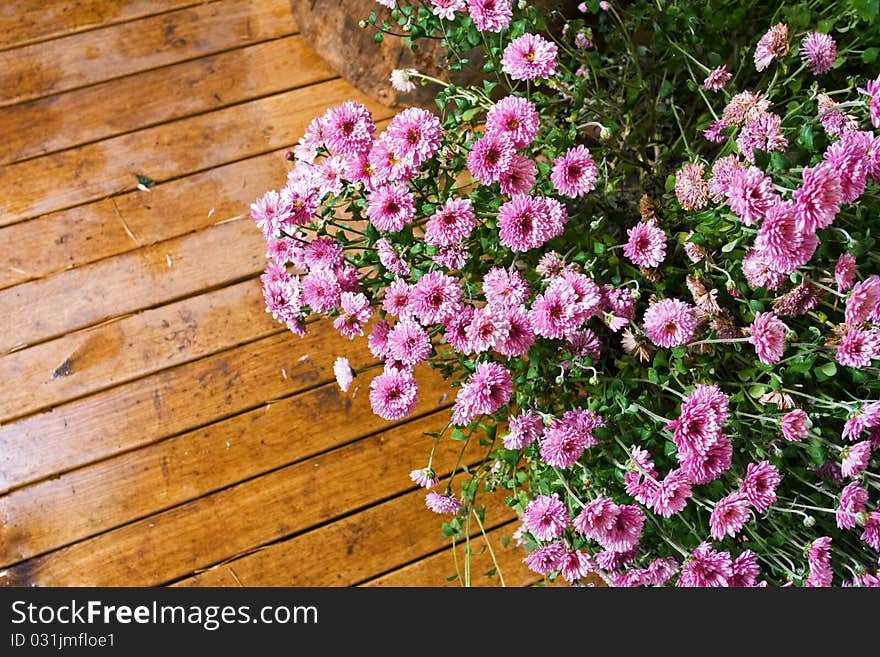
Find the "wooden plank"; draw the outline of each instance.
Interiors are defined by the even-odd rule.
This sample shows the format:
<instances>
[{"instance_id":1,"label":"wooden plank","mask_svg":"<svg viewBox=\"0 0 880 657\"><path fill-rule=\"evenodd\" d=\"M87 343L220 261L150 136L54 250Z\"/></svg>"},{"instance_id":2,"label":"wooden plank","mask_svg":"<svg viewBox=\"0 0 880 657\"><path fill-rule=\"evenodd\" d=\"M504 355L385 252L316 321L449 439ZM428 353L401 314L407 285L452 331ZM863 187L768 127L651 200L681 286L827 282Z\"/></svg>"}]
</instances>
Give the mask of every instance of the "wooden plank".
<instances>
[{"instance_id":1,"label":"wooden plank","mask_svg":"<svg viewBox=\"0 0 880 657\"><path fill-rule=\"evenodd\" d=\"M0 541L0 565L18 562L183 503L291 463L299 462L386 428L390 425L372 412L367 394L352 396L341 393L335 381L294 396L120 456L18 490L0 498L0 515L15 539ZM425 368L419 372L421 396L413 417L441 409L440 398L451 389L435 371ZM427 454L431 443L427 439L420 441Z\"/></svg>"},{"instance_id":2,"label":"wooden plank","mask_svg":"<svg viewBox=\"0 0 880 657\"><path fill-rule=\"evenodd\" d=\"M322 587L333 586L351 586L449 546L451 540L442 536L441 525L445 518L429 511L424 505L425 491L419 489L288 540L270 545L261 550L211 568L175 584L181 587L258 586ZM509 520L514 512L504 504L502 495L491 495L484 498L487 503L487 520ZM432 585L440 585L454 568L451 553L443 551L447 558L445 574ZM480 530L473 525L475 536Z\"/></svg>"},{"instance_id":3,"label":"wooden plank","mask_svg":"<svg viewBox=\"0 0 880 657\"><path fill-rule=\"evenodd\" d=\"M309 323L308 334L301 338L280 327L275 335L130 382L0 427L0 493L38 480L137 448L159 439L196 428L221 417L232 415L311 388L332 377L332 364L337 356L346 357L357 370L372 364L372 357L362 340L350 341L341 337L328 319ZM355 381L351 394L365 393L372 373L367 371Z\"/></svg>"},{"instance_id":4,"label":"wooden plank","mask_svg":"<svg viewBox=\"0 0 880 657\"><path fill-rule=\"evenodd\" d=\"M211 565L240 556L262 546L393 497L411 488L407 473L424 462L429 448L421 437L424 431L438 431L448 420L448 409L359 441L298 464L292 465L32 560L26 561L0 572L0 582L13 586L113 586L150 586L170 582ZM435 467L441 471L451 469L461 444L442 440L435 454ZM4 540L15 543L14 529L5 527Z\"/></svg>"},{"instance_id":5,"label":"wooden plank","mask_svg":"<svg viewBox=\"0 0 880 657\"><path fill-rule=\"evenodd\" d=\"M105 82L100 84L37 100L0 108L0 164L32 157L91 142L252 99L332 79L336 76L308 46L300 34Z\"/></svg>"},{"instance_id":6,"label":"wooden plank","mask_svg":"<svg viewBox=\"0 0 880 657\"><path fill-rule=\"evenodd\" d=\"M0 228L0 289L38 278L63 269L77 266L180 235L235 217L246 215L250 204L268 189L283 186L288 168L282 149L158 185L147 192L137 190L112 198L42 216L32 220Z\"/></svg>"},{"instance_id":7,"label":"wooden plank","mask_svg":"<svg viewBox=\"0 0 880 657\"><path fill-rule=\"evenodd\" d=\"M5 49L33 42L46 40L98 27L127 21L202 3L207 0L128 0L124 2L108 2L104 0L80 0L76 2L69 0L17 0L13 2L0 3L0 49Z\"/></svg>"},{"instance_id":8,"label":"wooden plank","mask_svg":"<svg viewBox=\"0 0 880 657\"><path fill-rule=\"evenodd\" d=\"M378 120L390 116L391 110L369 102L343 79L330 81L173 122L0 168L0 189L15 191L0 198L0 225L6 225L42 214L84 203L106 196L132 190L137 186L136 173L161 182L269 151L297 141L313 117L323 112L327 107L352 99L369 104Z\"/></svg>"},{"instance_id":9,"label":"wooden plank","mask_svg":"<svg viewBox=\"0 0 880 657\"><path fill-rule=\"evenodd\" d=\"M498 574L486 575L497 566L507 587L519 587L528 586L543 578L530 570L523 562L526 553L511 542L506 548L502 544L502 537L510 537L520 523L516 521L487 532L491 547L495 554L495 563L482 535L476 535L470 542L470 585L474 587L496 587L501 585ZM463 579L467 545L463 542L456 546L457 556L453 557L453 549L449 547L440 552L368 581L362 585L373 587L456 587L464 585L460 579L448 579L457 575L455 564L457 559Z\"/></svg>"},{"instance_id":10,"label":"wooden plank","mask_svg":"<svg viewBox=\"0 0 880 657\"><path fill-rule=\"evenodd\" d=\"M207 228L195 233L142 248L131 252L0 291L0 353L9 351L13 346L35 344L112 318L178 299L200 291L262 273L266 263L263 235L249 219L241 219Z\"/></svg>"},{"instance_id":11,"label":"wooden plank","mask_svg":"<svg viewBox=\"0 0 880 657\"><path fill-rule=\"evenodd\" d=\"M244 45L296 33L289 0L224 0L59 38L49 41L0 52L0 106L26 101L189 59L193 59ZM140 98L134 97L131 102L137 103Z\"/></svg>"},{"instance_id":12,"label":"wooden plank","mask_svg":"<svg viewBox=\"0 0 880 657\"><path fill-rule=\"evenodd\" d=\"M0 358L0 422L28 414L182 363L278 332L278 324L265 310L259 279L248 281L147 311L10 354Z\"/></svg>"}]
</instances>

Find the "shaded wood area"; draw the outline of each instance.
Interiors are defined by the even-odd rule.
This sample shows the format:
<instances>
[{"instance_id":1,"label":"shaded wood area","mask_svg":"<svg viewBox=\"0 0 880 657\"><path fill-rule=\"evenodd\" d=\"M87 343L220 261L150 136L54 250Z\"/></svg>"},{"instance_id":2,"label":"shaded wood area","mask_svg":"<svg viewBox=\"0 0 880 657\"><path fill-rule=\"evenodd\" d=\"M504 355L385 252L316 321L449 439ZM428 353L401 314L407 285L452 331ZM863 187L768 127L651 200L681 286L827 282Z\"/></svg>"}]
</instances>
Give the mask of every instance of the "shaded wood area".
<instances>
[{"instance_id":1,"label":"shaded wood area","mask_svg":"<svg viewBox=\"0 0 880 657\"><path fill-rule=\"evenodd\" d=\"M364 340L344 340L326 319L311 321L305 338L296 337L266 314L259 280L266 258L260 233L248 218L249 204L266 190L283 185L288 166L284 156L315 114L350 97L365 103L381 126L394 111L361 94L310 50L307 36L300 33L289 0L10 0L0 5L0 586L446 586L469 548L473 585L498 585L491 554L502 567L508 585L529 585L536 579L522 564L522 554L500 543L515 530L516 520L501 499L489 498L485 534L474 522L456 557L408 473L425 465L433 441L423 433L444 428L454 392L429 368L416 370L421 389L417 409L404 422L386 422L371 413L367 394L372 371L363 372L349 393L339 392L331 369L336 356L345 356L360 371L375 364ZM437 473L451 472L462 444L446 441L433 456ZM461 458L474 465L481 454L472 447ZM138 175L152 179L156 186L138 187Z\"/></svg>"}]
</instances>

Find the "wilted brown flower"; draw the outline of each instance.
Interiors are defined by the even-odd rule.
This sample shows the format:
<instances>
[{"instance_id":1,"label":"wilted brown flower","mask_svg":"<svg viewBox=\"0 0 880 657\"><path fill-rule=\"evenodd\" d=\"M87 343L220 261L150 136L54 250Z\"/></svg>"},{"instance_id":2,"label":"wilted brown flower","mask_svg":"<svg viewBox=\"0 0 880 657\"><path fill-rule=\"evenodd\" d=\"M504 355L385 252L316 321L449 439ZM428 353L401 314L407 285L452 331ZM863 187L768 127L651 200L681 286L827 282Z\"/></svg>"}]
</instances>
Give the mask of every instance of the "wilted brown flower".
<instances>
[{"instance_id":1,"label":"wilted brown flower","mask_svg":"<svg viewBox=\"0 0 880 657\"><path fill-rule=\"evenodd\" d=\"M628 328L623 331L621 342L624 350L628 354L637 356L641 362L646 362L650 361L654 349L645 336L640 333L636 334L632 329Z\"/></svg>"},{"instance_id":2,"label":"wilted brown flower","mask_svg":"<svg viewBox=\"0 0 880 657\"><path fill-rule=\"evenodd\" d=\"M788 394L776 391L770 391L760 396L758 400L762 405L775 404L779 410L790 410L796 407L796 405L792 397Z\"/></svg>"},{"instance_id":3,"label":"wilted brown flower","mask_svg":"<svg viewBox=\"0 0 880 657\"><path fill-rule=\"evenodd\" d=\"M798 317L814 309L819 304L820 298L818 293L819 289L806 280L789 292L775 299L773 303L774 312L778 315L784 317Z\"/></svg>"},{"instance_id":4,"label":"wilted brown flower","mask_svg":"<svg viewBox=\"0 0 880 657\"><path fill-rule=\"evenodd\" d=\"M744 328L737 326L733 318L729 315L723 312L711 320L709 326L719 338L726 339L738 338L747 336L748 332Z\"/></svg>"},{"instance_id":5,"label":"wilted brown flower","mask_svg":"<svg viewBox=\"0 0 880 657\"><path fill-rule=\"evenodd\" d=\"M659 282L661 280L661 276L659 271L655 269L640 267L639 269L640 273L644 278L650 282L655 283Z\"/></svg>"},{"instance_id":6,"label":"wilted brown flower","mask_svg":"<svg viewBox=\"0 0 880 657\"><path fill-rule=\"evenodd\" d=\"M706 313L716 315L720 313L721 309L717 302L717 296L718 292L717 288L707 290L702 279L696 275L688 274L686 278L686 284L693 297L695 305Z\"/></svg>"},{"instance_id":7,"label":"wilted brown flower","mask_svg":"<svg viewBox=\"0 0 880 657\"><path fill-rule=\"evenodd\" d=\"M656 214L656 209L654 203L647 194L643 194L640 199L639 204L639 211L641 216L641 220L644 222L654 221L656 223L658 222L658 218Z\"/></svg>"}]
</instances>

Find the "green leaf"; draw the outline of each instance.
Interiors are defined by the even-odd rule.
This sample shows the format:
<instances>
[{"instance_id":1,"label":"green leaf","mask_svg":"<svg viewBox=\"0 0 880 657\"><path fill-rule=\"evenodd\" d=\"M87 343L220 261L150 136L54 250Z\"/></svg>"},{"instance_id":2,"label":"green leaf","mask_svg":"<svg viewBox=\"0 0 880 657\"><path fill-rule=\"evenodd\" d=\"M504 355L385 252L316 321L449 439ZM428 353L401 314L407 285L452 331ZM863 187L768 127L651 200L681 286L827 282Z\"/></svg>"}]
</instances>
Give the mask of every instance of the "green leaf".
<instances>
[{"instance_id":1,"label":"green leaf","mask_svg":"<svg viewBox=\"0 0 880 657\"><path fill-rule=\"evenodd\" d=\"M137 173L134 174L138 184L148 188L152 188L158 183L154 180L149 177Z\"/></svg>"},{"instance_id":2,"label":"green leaf","mask_svg":"<svg viewBox=\"0 0 880 657\"><path fill-rule=\"evenodd\" d=\"M850 4L852 7L863 21L872 22L880 13L880 0L850 0Z\"/></svg>"},{"instance_id":3,"label":"green leaf","mask_svg":"<svg viewBox=\"0 0 880 657\"><path fill-rule=\"evenodd\" d=\"M729 242L722 246L721 251L724 253L728 253L734 250L740 241L741 238L737 238Z\"/></svg>"},{"instance_id":4,"label":"green leaf","mask_svg":"<svg viewBox=\"0 0 880 657\"><path fill-rule=\"evenodd\" d=\"M880 50L876 47L871 47L864 50L861 56L863 62L867 64L872 63L877 60L878 54L880 54Z\"/></svg>"},{"instance_id":5,"label":"green leaf","mask_svg":"<svg viewBox=\"0 0 880 657\"><path fill-rule=\"evenodd\" d=\"M837 371L836 364L833 362L829 362L815 369L816 374L818 381L823 381L831 378L836 375Z\"/></svg>"},{"instance_id":6,"label":"green leaf","mask_svg":"<svg viewBox=\"0 0 880 657\"><path fill-rule=\"evenodd\" d=\"M813 150L814 146L813 133L812 128L809 123L805 123L801 128L799 132L799 138L801 143L809 149Z\"/></svg>"}]
</instances>

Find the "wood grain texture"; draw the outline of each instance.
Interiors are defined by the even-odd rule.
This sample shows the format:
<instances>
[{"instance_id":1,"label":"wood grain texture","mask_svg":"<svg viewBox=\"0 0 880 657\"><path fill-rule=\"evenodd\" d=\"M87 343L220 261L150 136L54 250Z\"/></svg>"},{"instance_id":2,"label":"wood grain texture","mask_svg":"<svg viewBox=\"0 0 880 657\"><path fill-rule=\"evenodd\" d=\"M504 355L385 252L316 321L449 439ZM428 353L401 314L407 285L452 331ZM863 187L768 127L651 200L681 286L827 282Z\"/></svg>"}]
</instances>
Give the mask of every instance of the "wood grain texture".
<instances>
[{"instance_id":1,"label":"wood grain texture","mask_svg":"<svg viewBox=\"0 0 880 657\"><path fill-rule=\"evenodd\" d=\"M0 164L41 155L230 105L331 79L337 76L307 46L302 36L295 35L113 80L62 94L0 108Z\"/></svg>"},{"instance_id":2,"label":"wood grain texture","mask_svg":"<svg viewBox=\"0 0 880 657\"><path fill-rule=\"evenodd\" d=\"M123 318L111 323L62 337L0 358L0 421L34 412L189 361L277 332L278 324L266 311L259 280L255 279Z\"/></svg>"},{"instance_id":3,"label":"wood grain texture","mask_svg":"<svg viewBox=\"0 0 880 657\"><path fill-rule=\"evenodd\" d=\"M87 30L91 28L108 26L114 24L203 3L210 0L130 0L111 2L104 0L18 0L0 3L0 50L59 37Z\"/></svg>"},{"instance_id":4,"label":"wood grain texture","mask_svg":"<svg viewBox=\"0 0 880 657\"><path fill-rule=\"evenodd\" d=\"M259 229L247 218L206 228L195 233L142 248L131 252L0 291L0 352L8 351L13 345L30 345L99 323L108 319L174 300L233 281L258 275L265 267L265 244ZM20 308L28 308L27 314L18 313Z\"/></svg>"},{"instance_id":5,"label":"wood grain texture","mask_svg":"<svg viewBox=\"0 0 880 657\"><path fill-rule=\"evenodd\" d=\"M363 341L350 341L340 336L329 319L309 323L307 336L299 338L280 326L277 334L144 377L0 427L0 492L92 463L240 412L310 389L332 378L332 364L337 356L347 357L355 369L367 368L374 360ZM373 372L365 372L356 379L352 395L358 388L363 395Z\"/></svg>"},{"instance_id":6,"label":"wood grain texture","mask_svg":"<svg viewBox=\"0 0 880 657\"><path fill-rule=\"evenodd\" d=\"M37 44L0 52L0 106L26 101L189 59L193 59L247 44L293 34L297 31L288 0L225 0L72 35Z\"/></svg>"},{"instance_id":7,"label":"wood grain texture","mask_svg":"<svg viewBox=\"0 0 880 657\"><path fill-rule=\"evenodd\" d=\"M0 583L13 586L113 586L123 582L129 586L149 586L170 582L207 567L234 558L275 541L376 504L412 488L407 472L425 461L426 442L417 438L425 431L439 431L449 419L447 409L418 420L231 487L35 559L24 562L0 572ZM435 468L440 471L451 469L458 455L459 444L442 440L435 455Z\"/></svg>"},{"instance_id":8,"label":"wood grain texture","mask_svg":"<svg viewBox=\"0 0 880 657\"><path fill-rule=\"evenodd\" d=\"M356 93L345 81L338 79L181 120L0 168L0 189L15 190L11 195L0 197L0 226L134 189L137 185L135 174L145 175L158 183L266 152L295 142L300 138L311 119L331 106L350 99L368 103L377 119L389 117L392 110L379 106Z\"/></svg>"},{"instance_id":9,"label":"wood grain texture","mask_svg":"<svg viewBox=\"0 0 880 657\"><path fill-rule=\"evenodd\" d=\"M504 579L504 585L510 587L528 586L543 578L528 569L522 561L525 555L523 548L517 548L512 541L506 548L502 543L502 538L509 538L519 525L519 522L512 522L487 532L492 553L487 547L484 537L480 534L474 535L469 546L462 541L456 548L455 557L451 547L368 581L362 585L373 587L463 587L464 571L467 554L466 550L470 549L470 587L498 587L501 582L497 572L489 574L492 570L500 572ZM487 509L487 521L491 517ZM459 568L456 572L456 561Z\"/></svg>"},{"instance_id":10,"label":"wood grain texture","mask_svg":"<svg viewBox=\"0 0 880 657\"><path fill-rule=\"evenodd\" d=\"M342 394L334 381L305 392L190 432L16 491L0 498L0 517L5 519L0 531L0 566L23 560L202 496L266 472L316 455L388 427L389 423L372 413L367 395ZM440 400L450 387L431 369L420 371L420 401L412 416L417 417L441 408ZM428 440L412 439L427 448Z\"/></svg>"},{"instance_id":11,"label":"wood grain texture","mask_svg":"<svg viewBox=\"0 0 880 657\"><path fill-rule=\"evenodd\" d=\"M446 577L455 571L451 552L443 549L450 544L450 539L442 536L441 528L444 518L429 511L425 505L425 491L420 489L411 492L291 539L270 545L256 552L211 568L175 584L182 587L268 586L315 587L353 586L378 574L394 570L442 550L438 557L428 557L432 567L419 573L424 586L438 586L446 584ZM497 524L509 520L513 514L500 495L487 496L487 520ZM474 523L472 535L479 536L479 530ZM389 545L399 546L394 550L388 550Z\"/></svg>"}]
</instances>

